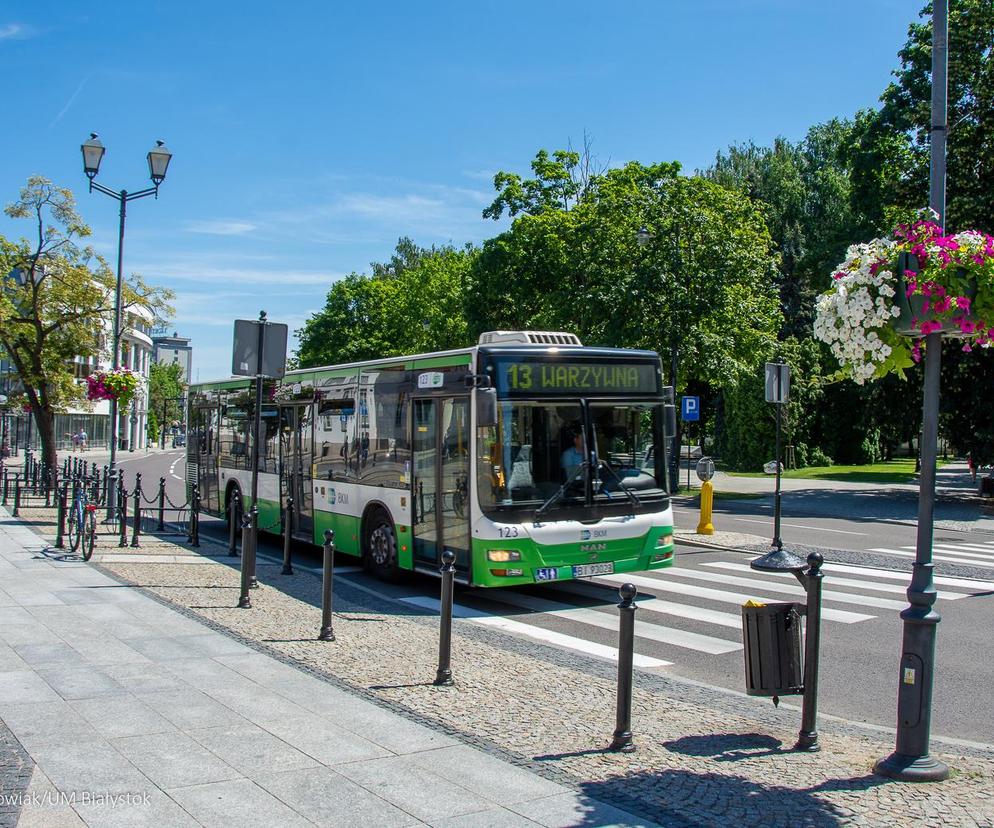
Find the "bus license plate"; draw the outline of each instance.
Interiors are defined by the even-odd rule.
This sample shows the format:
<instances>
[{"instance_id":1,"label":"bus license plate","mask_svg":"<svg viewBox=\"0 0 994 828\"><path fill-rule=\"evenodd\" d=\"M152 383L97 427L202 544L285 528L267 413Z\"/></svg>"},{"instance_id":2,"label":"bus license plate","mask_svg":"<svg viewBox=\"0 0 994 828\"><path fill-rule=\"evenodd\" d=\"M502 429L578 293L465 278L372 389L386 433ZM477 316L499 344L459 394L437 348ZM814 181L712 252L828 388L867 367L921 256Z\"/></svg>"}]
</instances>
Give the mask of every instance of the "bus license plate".
<instances>
[{"instance_id":1,"label":"bus license plate","mask_svg":"<svg viewBox=\"0 0 994 828\"><path fill-rule=\"evenodd\" d=\"M576 578L612 574L614 573L614 562L606 562L604 563L598 563L572 566L573 576Z\"/></svg>"},{"instance_id":2,"label":"bus license plate","mask_svg":"<svg viewBox=\"0 0 994 828\"><path fill-rule=\"evenodd\" d=\"M558 579L558 568L535 568L534 573L536 581L552 581Z\"/></svg>"}]
</instances>

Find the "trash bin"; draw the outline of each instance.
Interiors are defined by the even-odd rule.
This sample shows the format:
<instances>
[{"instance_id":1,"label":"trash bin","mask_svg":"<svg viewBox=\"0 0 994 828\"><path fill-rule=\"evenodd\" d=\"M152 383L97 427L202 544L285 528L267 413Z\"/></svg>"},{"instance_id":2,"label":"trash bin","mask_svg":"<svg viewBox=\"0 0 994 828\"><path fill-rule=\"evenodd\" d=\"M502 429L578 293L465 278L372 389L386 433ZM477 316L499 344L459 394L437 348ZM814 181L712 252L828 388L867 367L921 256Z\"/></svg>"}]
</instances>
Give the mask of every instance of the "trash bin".
<instances>
[{"instance_id":1,"label":"trash bin","mask_svg":"<svg viewBox=\"0 0 994 828\"><path fill-rule=\"evenodd\" d=\"M746 690L749 695L768 696L796 695L804 693L801 639L801 619L805 612L805 605L796 603L774 603L755 605L750 602L742 606L742 616Z\"/></svg>"},{"instance_id":2,"label":"trash bin","mask_svg":"<svg viewBox=\"0 0 994 828\"><path fill-rule=\"evenodd\" d=\"M994 497L994 477L987 475L980 479L979 494L985 497Z\"/></svg>"}]
</instances>

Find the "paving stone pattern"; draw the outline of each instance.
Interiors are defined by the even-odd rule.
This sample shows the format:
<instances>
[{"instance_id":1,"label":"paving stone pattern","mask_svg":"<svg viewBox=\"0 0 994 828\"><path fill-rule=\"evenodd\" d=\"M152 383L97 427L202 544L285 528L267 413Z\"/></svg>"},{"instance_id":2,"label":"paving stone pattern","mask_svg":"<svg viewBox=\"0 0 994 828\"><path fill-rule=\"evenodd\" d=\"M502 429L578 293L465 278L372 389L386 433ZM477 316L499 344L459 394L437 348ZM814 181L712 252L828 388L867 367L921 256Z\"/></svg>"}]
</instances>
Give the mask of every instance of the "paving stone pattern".
<instances>
[{"instance_id":1,"label":"paving stone pattern","mask_svg":"<svg viewBox=\"0 0 994 828\"><path fill-rule=\"evenodd\" d=\"M28 788L31 778L34 764L16 738L3 721L0 719L0 828L17 825L22 800Z\"/></svg>"},{"instance_id":2,"label":"paving stone pattern","mask_svg":"<svg viewBox=\"0 0 994 828\"><path fill-rule=\"evenodd\" d=\"M592 797L668 826L756 825L775 826L994 826L994 757L982 751L936 752L955 769L950 781L938 785L915 785L888 781L872 775L872 762L891 751L893 741L857 727L822 721L820 754L790 753L798 725L797 711L770 708L718 690L640 671L636 678L633 725L638 751L628 755L605 752L614 724L615 691L613 665L456 622L453 643L454 688L432 686L437 654L437 619L411 608L383 599L340 578L336 582L335 643L315 641L320 622L320 580L309 572L280 576L279 566L260 560L252 610L238 610L239 573L223 556L203 564L176 564L171 556L189 554L172 542L147 540L141 548L142 562L127 562L114 555L96 566L151 593L246 644L280 658L468 744L483 747L554 780L566 782ZM214 659L266 685L272 697L260 701L280 714L278 700L308 706L285 681L267 684L243 655L217 653ZM553 797L525 808L508 801L507 807L545 825L575 824L576 816L557 812ZM458 779L463 760L457 754L442 770ZM203 551L220 557L224 550L208 543ZM296 724L288 717L282 727L307 727L306 717ZM146 562L147 557L159 554L164 563ZM294 784L290 775L271 784Z\"/></svg>"}]
</instances>

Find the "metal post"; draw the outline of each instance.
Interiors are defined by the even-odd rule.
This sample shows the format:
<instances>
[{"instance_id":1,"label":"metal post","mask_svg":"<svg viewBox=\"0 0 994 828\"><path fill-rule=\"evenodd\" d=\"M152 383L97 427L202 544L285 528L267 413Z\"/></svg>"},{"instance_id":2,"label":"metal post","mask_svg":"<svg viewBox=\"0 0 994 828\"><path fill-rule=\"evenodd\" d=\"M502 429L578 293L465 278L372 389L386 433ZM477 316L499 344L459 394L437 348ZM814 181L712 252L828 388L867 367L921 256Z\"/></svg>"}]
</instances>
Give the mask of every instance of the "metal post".
<instances>
[{"instance_id":1,"label":"metal post","mask_svg":"<svg viewBox=\"0 0 994 828\"><path fill-rule=\"evenodd\" d=\"M118 480L119 484L118 491L119 498L118 502L120 525L119 547L127 547L127 491L123 484L123 476Z\"/></svg>"},{"instance_id":2,"label":"metal post","mask_svg":"<svg viewBox=\"0 0 994 828\"><path fill-rule=\"evenodd\" d=\"M166 491L166 481L164 477L160 477L158 499L158 520L157 531L162 532L164 531L164 518Z\"/></svg>"},{"instance_id":3,"label":"metal post","mask_svg":"<svg viewBox=\"0 0 994 828\"><path fill-rule=\"evenodd\" d=\"M283 560L282 575L293 575L293 571L291 559L291 546L293 511L293 499L288 496L284 512L284 524L283 529L284 537Z\"/></svg>"},{"instance_id":4,"label":"metal post","mask_svg":"<svg viewBox=\"0 0 994 828\"><path fill-rule=\"evenodd\" d=\"M109 469L107 465L104 465L103 470L102 488L103 494L103 503L107 503L109 499L109 484L110 480L109 475Z\"/></svg>"},{"instance_id":5,"label":"metal post","mask_svg":"<svg viewBox=\"0 0 994 828\"><path fill-rule=\"evenodd\" d=\"M55 547L60 549L64 548L64 538L67 509L68 487L68 483L64 483L60 492L57 492L57 533L55 543Z\"/></svg>"},{"instance_id":6,"label":"metal post","mask_svg":"<svg viewBox=\"0 0 994 828\"><path fill-rule=\"evenodd\" d=\"M439 646L439 657L435 680L433 684L437 686L450 686L454 684L451 668L451 646L452 614L454 591L455 555L449 548L442 551L441 582L440 627Z\"/></svg>"},{"instance_id":7,"label":"metal post","mask_svg":"<svg viewBox=\"0 0 994 828\"><path fill-rule=\"evenodd\" d=\"M324 531L322 594L322 623L318 638L322 641L336 641L332 625L332 618L334 547L334 531L329 529Z\"/></svg>"},{"instance_id":8,"label":"metal post","mask_svg":"<svg viewBox=\"0 0 994 828\"><path fill-rule=\"evenodd\" d=\"M191 546L197 549L200 545L199 539L200 499L199 485L195 483L192 487L191 498Z\"/></svg>"},{"instance_id":9,"label":"metal post","mask_svg":"<svg viewBox=\"0 0 994 828\"><path fill-rule=\"evenodd\" d=\"M253 523L252 536L253 547L251 556L249 573L252 586L257 586L255 570L255 552L258 535L258 479L260 463L262 455L261 412L263 389L263 359L267 321L265 311L261 311L258 323L257 361L255 379L255 398L253 435L254 449L252 453L253 465L251 479L251 496Z\"/></svg>"},{"instance_id":10,"label":"metal post","mask_svg":"<svg viewBox=\"0 0 994 828\"><path fill-rule=\"evenodd\" d=\"M616 716L616 726L609 750L628 753L635 750L631 729L634 635L635 614L637 606L634 602L637 592L635 586L629 583L624 583L619 590L621 601L618 606L619 612L618 685Z\"/></svg>"},{"instance_id":11,"label":"metal post","mask_svg":"<svg viewBox=\"0 0 994 828\"><path fill-rule=\"evenodd\" d=\"M783 546L781 536L781 443L782 405L783 394L782 375L783 363L777 363L776 368L777 393L776 412L776 448L775 457L776 471L774 525L774 536L772 546L778 550L782 550Z\"/></svg>"},{"instance_id":12,"label":"metal post","mask_svg":"<svg viewBox=\"0 0 994 828\"><path fill-rule=\"evenodd\" d=\"M8 504L9 488L9 470L5 469L3 474L2 487L2 505L5 506Z\"/></svg>"},{"instance_id":13,"label":"metal post","mask_svg":"<svg viewBox=\"0 0 994 828\"><path fill-rule=\"evenodd\" d=\"M12 514L13 517L19 517L19 513L21 494L20 478L15 478L15 483L14 502Z\"/></svg>"},{"instance_id":14,"label":"metal post","mask_svg":"<svg viewBox=\"0 0 994 828\"><path fill-rule=\"evenodd\" d=\"M238 506L239 499L237 490L233 490L229 503L229 545L228 552L229 556L238 556L237 541L237 534L239 523L237 516L239 511Z\"/></svg>"},{"instance_id":15,"label":"metal post","mask_svg":"<svg viewBox=\"0 0 994 828\"><path fill-rule=\"evenodd\" d=\"M246 565L246 558L250 557L252 519L250 514L244 513L242 516L241 528L242 536L242 548L243 550L240 585L240 594L238 608L252 608L249 592L249 578L248 569Z\"/></svg>"},{"instance_id":16,"label":"metal post","mask_svg":"<svg viewBox=\"0 0 994 828\"><path fill-rule=\"evenodd\" d=\"M816 721L819 665L822 585L824 575L821 570L824 559L820 553L812 552L807 556L808 570L803 577L807 596L806 611L805 636L804 690L802 708L802 723L795 750L814 752L820 750Z\"/></svg>"},{"instance_id":17,"label":"metal post","mask_svg":"<svg viewBox=\"0 0 994 828\"><path fill-rule=\"evenodd\" d=\"M141 499L142 495L141 484L141 473L137 473L136 476L135 486L133 495L134 499L134 509L133 532L131 543L131 547L140 547L139 539L141 519Z\"/></svg>"},{"instance_id":18,"label":"metal post","mask_svg":"<svg viewBox=\"0 0 994 828\"><path fill-rule=\"evenodd\" d=\"M933 574L932 552L941 352L941 333L927 335L924 374L922 436L920 440L921 466L916 557L907 594L910 606L901 613L904 624L898 695L898 722L895 752L877 763L874 770L881 775L905 781L940 781L949 777L949 767L929 754L932 697L937 626L942 617L933 608L936 596ZM930 206L937 212L939 226L945 226L946 138L947 132L948 0L933 0L931 133L930 150Z\"/></svg>"}]
</instances>

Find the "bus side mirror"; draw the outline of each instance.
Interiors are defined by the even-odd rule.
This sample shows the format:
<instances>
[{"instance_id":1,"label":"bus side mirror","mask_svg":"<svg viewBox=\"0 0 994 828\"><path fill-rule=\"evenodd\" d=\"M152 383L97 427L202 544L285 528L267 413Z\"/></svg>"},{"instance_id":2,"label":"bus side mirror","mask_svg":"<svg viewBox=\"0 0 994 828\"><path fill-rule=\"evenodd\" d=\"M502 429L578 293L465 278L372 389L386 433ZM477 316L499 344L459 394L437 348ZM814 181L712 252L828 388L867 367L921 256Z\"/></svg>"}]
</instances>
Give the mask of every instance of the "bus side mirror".
<instances>
[{"instance_id":1,"label":"bus side mirror","mask_svg":"<svg viewBox=\"0 0 994 828\"><path fill-rule=\"evenodd\" d=\"M475 398L476 414L477 423L478 427L495 427L497 424L497 397L495 389L486 389L476 388L473 393Z\"/></svg>"}]
</instances>

